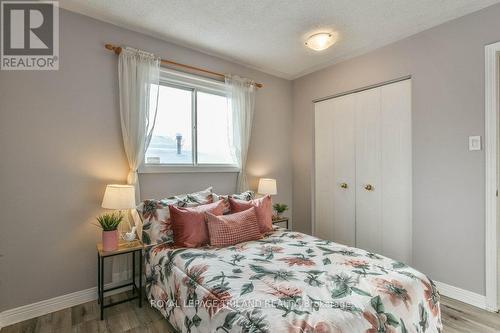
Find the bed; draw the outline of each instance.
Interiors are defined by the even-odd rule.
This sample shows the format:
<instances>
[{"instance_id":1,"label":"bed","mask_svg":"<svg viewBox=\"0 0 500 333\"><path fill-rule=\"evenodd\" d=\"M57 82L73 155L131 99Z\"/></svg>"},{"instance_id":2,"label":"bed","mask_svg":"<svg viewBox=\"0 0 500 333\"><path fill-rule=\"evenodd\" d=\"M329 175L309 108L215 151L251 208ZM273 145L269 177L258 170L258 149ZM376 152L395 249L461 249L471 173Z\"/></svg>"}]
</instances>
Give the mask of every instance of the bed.
<instances>
[{"instance_id":1,"label":"bed","mask_svg":"<svg viewBox=\"0 0 500 333\"><path fill-rule=\"evenodd\" d=\"M146 292L151 305L160 311L178 332L324 332L339 333L368 332L442 332L439 295L433 282L423 274L404 264L376 254L326 241L304 234L276 227L262 239L224 248L174 248L166 244L152 246L145 252L146 272Z\"/></svg>"}]
</instances>

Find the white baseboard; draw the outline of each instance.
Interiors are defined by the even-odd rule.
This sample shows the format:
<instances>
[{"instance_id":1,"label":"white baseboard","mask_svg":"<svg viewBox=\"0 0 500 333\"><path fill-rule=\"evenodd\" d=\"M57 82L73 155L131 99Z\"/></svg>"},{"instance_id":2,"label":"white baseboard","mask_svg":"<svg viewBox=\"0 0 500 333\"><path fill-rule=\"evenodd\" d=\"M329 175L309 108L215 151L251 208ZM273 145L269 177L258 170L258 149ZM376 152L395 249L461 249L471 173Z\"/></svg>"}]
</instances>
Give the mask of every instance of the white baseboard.
<instances>
[{"instance_id":1,"label":"white baseboard","mask_svg":"<svg viewBox=\"0 0 500 333\"><path fill-rule=\"evenodd\" d=\"M481 295L476 293L443 283L442 282L434 281L440 293L445 296L449 297L485 310L493 312L497 311L497 309L490 308L487 304L487 300L485 295Z\"/></svg>"},{"instance_id":2,"label":"white baseboard","mask_svg":"<svg viewBox=\"0 0 500 333\"><path fill-rule=\"evenodd\" d=\"M60 296L15 308L0 312L0 329L13 324L40 316L95 300L97 299L97 287L93 287L88 289ZM106 293L107 296L122 292L130 288L130 286L121 288ZM126 283L128 281L123 281L116 283L110 283L105 285L105 289L111 288L118 285Z\"/></svg>"}]
</instances>

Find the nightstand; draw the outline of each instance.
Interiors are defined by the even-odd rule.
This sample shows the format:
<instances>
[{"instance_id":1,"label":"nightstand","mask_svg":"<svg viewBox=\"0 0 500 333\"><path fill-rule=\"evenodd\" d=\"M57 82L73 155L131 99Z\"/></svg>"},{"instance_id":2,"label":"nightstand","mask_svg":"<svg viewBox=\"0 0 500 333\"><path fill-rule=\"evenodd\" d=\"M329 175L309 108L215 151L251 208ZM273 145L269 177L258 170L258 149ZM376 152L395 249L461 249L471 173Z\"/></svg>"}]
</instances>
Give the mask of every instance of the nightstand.
<instances>
[{"instance_id":1,"label":"nightstand","mask_svg":"<svg viewBox=\"0 0 500 333\"><path fill-rule=\"evenodd\" d=\"M287 217L281 217L279 218L273 218L272 220L272 224L274 224L285 223L286 227L286 229L289 229L289 218Z\"/></svg>"},{"instance_id":2,"label":"nightstand","mask_svg":"<svg viewBox=\"0 0 500 333\"><path fill-rule=\"evenodd\" d=\"M143 245L140 241L136 240L131 242L120 242L117 249L113 251L103 251L101 242L97 244L98 270L98 302L100 305L100 317L102 321L104 317L104 309L112 306L136 299L138 299L139 307L142 307L142 269ZM117 286L113 286L112 288L104 289L104 259L110 257L122 255L126 255L131 253L132 257L132 282L127 283ZM121 288L131 286L135 296L117 302L104 304L104 293ZM138 253L139 259L139 278L138 285L135 284L136 260L136 253Z\"/></svg>"}]
</instances>

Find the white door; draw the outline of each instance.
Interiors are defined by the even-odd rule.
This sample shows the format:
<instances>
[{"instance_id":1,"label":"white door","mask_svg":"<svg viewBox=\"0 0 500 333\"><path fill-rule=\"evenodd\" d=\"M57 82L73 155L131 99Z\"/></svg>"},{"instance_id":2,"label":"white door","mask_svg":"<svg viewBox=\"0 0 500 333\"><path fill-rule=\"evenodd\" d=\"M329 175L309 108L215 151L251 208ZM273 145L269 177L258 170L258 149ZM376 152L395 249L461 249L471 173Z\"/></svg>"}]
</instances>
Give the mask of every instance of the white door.
<instances>
[{"instance_id":1,"label":"white door","mask_svg":"<svg viewBox=\"0 0 500 333\"><path fill-rule=\"evenodd\" d=\"M316 103L315 111L315 235L319 237L384 255L411 264L412 244L412 186L411 111L411 80L407 80Z\"/></svg>"},{"instance_id":2,"label":"white door","mask_svg":"<svg viewBox=\"0 0 500 333\"><path fill-rule=\"evenodd\" d=\"M335 103L334 100L328 100L315 104L315 196L314 200L315 206L315 222L314 235L320 238L329 240L333 240L333 210L332 185L334 181L332 170L333 168L333 151L332 147L333 135L332 127L333 119L332 105Z\"/></svg>"},{"instance_id":3,"label":"white door","mask_svg":"<svg viewBox=\"0 0 500 333\"><path fill-rule=\"evenodd\" d=\"M382 249L382 206L381 202L382 198L381 173L381 133L380 88L375 88L354 94L355 123L356 131L356 246L365 250L380 253Z\"/></svg>"},{"instance_id":4,"label":"white door","mask_svg":"<svg viewBox=\"0 0 500 333\"><path fill-rule=\"evenodd\" d=\"M333 141L331 144L333 148L333 168L332 170L334 183L332 185L333 200L331 204L333 207L333 236L332 240L338 243L350 246L355 246L355 229L356 225L355 218L356 187L355 178L355 128L354 124L355 118L353 95L347 95L333 99L333 123L331 129L333 133Z\"/></svg>"},{"instance_id":5,"label":"white door","mask_svg":"<svg viewBox=\"0 0 500 333\"><path fill-rule=\"evenodd\" d=\"M332 240L338 243L351 246L355 246L355 172L354 119L353 104L354 100L351 95L341 97L316 104L315 113L315 122L316 130L315 145L316 149L315 154L316 163L315 176L316 193L315 198L316 211L315 220L315 235L321 238Z\"/></svg>"},{"instance_id":6,"label":"white door","mask_svg":"<svg viewBox=\"0 0 500 333\"><path fill-rule=\"evenodd\" d=\"M412 183L411 116L411 80L406 80L381 87L381 121L382 135L381 139L382 167L381 173L382 181L382 231L382 249L381 253L388 257L402 261L406 263L411 263L412 239L412 197L411 193Z\"/></svg>"}]
</instances>

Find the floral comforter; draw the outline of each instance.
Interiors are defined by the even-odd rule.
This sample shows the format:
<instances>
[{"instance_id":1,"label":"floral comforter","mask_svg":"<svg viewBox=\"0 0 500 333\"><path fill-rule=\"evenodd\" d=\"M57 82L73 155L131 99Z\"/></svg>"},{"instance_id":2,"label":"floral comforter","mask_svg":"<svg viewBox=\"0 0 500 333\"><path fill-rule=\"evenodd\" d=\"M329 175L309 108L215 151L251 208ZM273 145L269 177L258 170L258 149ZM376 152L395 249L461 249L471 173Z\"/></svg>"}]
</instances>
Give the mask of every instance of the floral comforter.
<instances>
[{"instance_id":1,"label":"floral comforter","mask_svg":"<svg viewBox=\"0 0 500 333\"><path fill-rule=\"evenodd\" d=\"M165 244L152 247L146 253L147 294L152 306L158 308L178 332L329 332L333 333L422 332L441 332L442 328L438 293L432 281L423 274L400 262L355 248L348 247L300 233L277 229L262 239L220 249L208 248L187 249L183 248L174 249Z\"/></svg>"}]
</instances>

